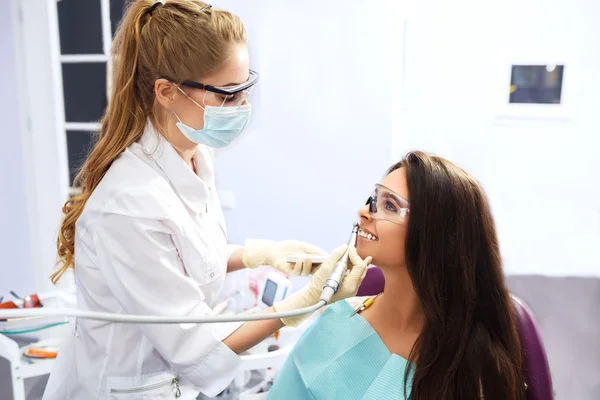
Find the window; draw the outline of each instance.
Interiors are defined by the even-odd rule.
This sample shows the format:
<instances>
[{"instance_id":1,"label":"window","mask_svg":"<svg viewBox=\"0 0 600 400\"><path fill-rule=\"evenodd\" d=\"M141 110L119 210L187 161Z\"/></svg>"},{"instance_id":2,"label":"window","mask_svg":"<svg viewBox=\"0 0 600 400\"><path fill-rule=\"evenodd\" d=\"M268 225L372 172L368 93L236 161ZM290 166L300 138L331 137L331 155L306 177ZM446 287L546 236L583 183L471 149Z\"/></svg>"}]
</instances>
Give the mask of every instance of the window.
<instances>
[{"instance_id":1,"label":"window","mask_svg":"<svg viewBox=\"0 0 600 400\"><path fill-rule=\"evenodd\" d=\"M126 0L59 0L57 6L60 40L65 116L69 170L72 187L74 178L92 146L95 134L100 128L99 122L107 105L108 76L111 42L116 28L122 17Z\"/></svg>"},{"instance_id":2,"label":"window","mask_svg":"<svg viewBox=\"0 0 600 400\"><path fill-rule=\"evenodd\" d=\"M111 30L113 37L116 32L116 27L117 29L118 24L122 18L125 7L126 0L110 0L110 12Z\"/></svg>"},{"instance_id":3,"label":"window","mask_svg":"<svg viewBox=\"0 0 600 400\"><path fill-rule=\"evenodd\" d=\"M69 160L69 166L70 182L73 182L76 174L84 162L93 142L93 138L94 132L88 131L83 131L69 130L66 132L67 138L67 149Z\"/></svg>"},{"instance_id":4,"label":"window","mask_svg":"<svg viewBox=\"0 0 600 400\"><path fill-rule=\"evenodd\" d=\"M57 3L58 7L59 29L61 54L69 54L73 55L82 54L103 54L101 14L101 7L100 0L85 1L77 0L62 0Z\"/></svg>"},{"instance_id":5,"label":"window","mask_svg":"<svg viewBox=\"0 0 600 400\"><path fill-rule=\"evenodd\" d=\"M106 63L91 62L89 63L63 63L62 67L63 83L63 90L65 106L65 118L66 122L75 122L82 123L99 121L101 118L107 103L106 85L107 81L107 67Z\"/></svg>"}]
</instances>

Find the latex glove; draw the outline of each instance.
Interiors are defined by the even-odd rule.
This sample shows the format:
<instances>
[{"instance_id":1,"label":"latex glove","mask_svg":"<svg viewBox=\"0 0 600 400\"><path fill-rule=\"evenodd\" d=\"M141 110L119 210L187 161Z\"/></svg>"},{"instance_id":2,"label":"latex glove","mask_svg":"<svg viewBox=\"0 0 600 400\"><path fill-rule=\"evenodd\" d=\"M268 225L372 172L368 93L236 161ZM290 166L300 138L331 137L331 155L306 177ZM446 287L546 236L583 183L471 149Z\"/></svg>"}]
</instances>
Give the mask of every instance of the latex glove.
<instances>
[{"instance_id":1,"label":"latex glove","mask_svg":"<svg viewBox=\"0 0 600 400\"><path fill-rule=\"evenodd\" d=\"M288 256L303 254L315 254L327 256L329 254L317 247L311 244L304 242L292 240L278 242L265 240L247 240L244 247L242 257L242 261L245 266L252 269L264 265L268 265L290 276L307 276L313 272L312 262L309 258L289 264L286 260Z\"/></svg>"},{"instance_id":2,"label":"latex glove","mask_svg":"<svg viewBox=\"0 0 600 400\"><path fill-rule=\"evenodd\" d=\"M346 251L348 245L342 245L333 251L313 276L306 286L282 301L275 304L276 311L283 312L311 306L315 304L319 301L323 288L324 284L331 274L336 264ZM366 274L367 268L372 261L372 257L368 257L364 260L358 255L354 246L350 246L349 255L350 261L347 274L343 279L336 294L331 298L333 302L355 296ZM295 327L299 325L311 315L308 314L300 316L281 319L285 325Z\"/></svg>"}]
</instances>

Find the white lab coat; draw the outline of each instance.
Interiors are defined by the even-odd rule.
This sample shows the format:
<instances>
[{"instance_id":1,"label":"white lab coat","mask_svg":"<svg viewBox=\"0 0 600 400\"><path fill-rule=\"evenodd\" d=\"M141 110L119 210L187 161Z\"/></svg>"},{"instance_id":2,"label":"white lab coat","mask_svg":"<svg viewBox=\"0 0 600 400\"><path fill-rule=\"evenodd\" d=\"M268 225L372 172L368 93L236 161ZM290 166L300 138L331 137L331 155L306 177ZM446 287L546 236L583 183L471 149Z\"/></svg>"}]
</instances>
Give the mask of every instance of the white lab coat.
<instances>
[{"instance_id":1,"label":"white lab coat","mask_svg":"<svg viewBox=\"0 0 600 400\"><path fill-rule=\"evenodd\" d=\"M86 310L118 313L184 316L209 314L225 279L227 261L234 248L228 247L224 218L214 183L213 158L212 150L200 145L194 156L199 175L193 172L165 139L148 123L140 141L132 145L117 158L87 202L83 213L76 223L75 254L75 275L79 308ZM221 342L232 330L217 332L218 326L191 324L116 324L78 318L70 323L71 333L61 348L44 396L44 400L91 399L174 399L172 379L178 378L183 400L195 399L201 391L211 398L225 389L238 372L240 358Z\"/></svg>"}]
</instances>

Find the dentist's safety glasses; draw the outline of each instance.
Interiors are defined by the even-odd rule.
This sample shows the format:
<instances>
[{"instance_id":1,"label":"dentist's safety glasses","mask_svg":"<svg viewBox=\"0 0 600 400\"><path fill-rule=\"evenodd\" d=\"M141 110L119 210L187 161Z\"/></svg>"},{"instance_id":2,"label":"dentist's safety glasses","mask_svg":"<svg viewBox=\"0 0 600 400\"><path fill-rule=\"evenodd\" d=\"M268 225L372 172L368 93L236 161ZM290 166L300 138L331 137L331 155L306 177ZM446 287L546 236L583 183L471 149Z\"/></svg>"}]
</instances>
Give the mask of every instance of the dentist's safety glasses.
<instances>
[{"instance_id":1,"label":"dentist's safety glasses","mask_svg":"<svg viewBox=\"0 0 600 400\"><path fill-rule=\"evenodd\" d=\"M258 81L258 73L252 70L249 70L249 77L246 82L239 84L219 86L206 85L202 83L193 81L184 81L179 84L182 86L197 89L205 90L204 100L204 104L219 107L240 107L249 97L253 87ZM178 83L175 79L165 76L160 77L166 79L174 83Z\"/></svg>"},{"instance_id":2,"label":"dentist's safety glasses","mask_svg":"<svg viewBox=\"0 0 600 400\"><path fill-rule=\"evenodd\" d=\"M369 211L373 219L380 220L385 220L397 224L403 224L405 221L406 214L409 213L409 201L381 184L376 184L373 194L368 199L366 203L369 207Z\"/></svg>"}]
</instances>

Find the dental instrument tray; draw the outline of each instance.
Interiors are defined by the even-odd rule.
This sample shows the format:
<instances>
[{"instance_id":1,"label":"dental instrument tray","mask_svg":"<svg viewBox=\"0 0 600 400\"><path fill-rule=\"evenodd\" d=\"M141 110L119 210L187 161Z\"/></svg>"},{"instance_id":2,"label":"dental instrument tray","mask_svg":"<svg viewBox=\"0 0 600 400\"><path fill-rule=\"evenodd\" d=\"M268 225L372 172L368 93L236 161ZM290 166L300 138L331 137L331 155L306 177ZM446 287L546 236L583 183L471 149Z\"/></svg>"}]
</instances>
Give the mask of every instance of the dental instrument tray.
<instances>
[{"instance_id":1,"label":"dental instrument tray","mask_svg":"<svg viewBox=\"0 0 600 400\"><path fill-rule=\"evenodd\" d=\"M66 317L46 316L37 317L15 318L0 320L0 334L9 335L23 335L60 325L66 324L68 320ZM20 308L25 304L32 301L30 299L35 297L38 303L35 307L45 306L48 307L62 307L77 303L76 302L75 296L66 292L50 292L37 296L28 296L24 298L3 303L7 305L1 308Z\"/></svg>"},{"instance_id":2,"label":"dental instrument tray","mask_svg":"<svg viewBox=\"0 0 600 400\"><path fill-rule=\"evenodd\" d=\"M26 400L26 383L29 379L49 374L56 360L52 357L52 351L56 351L68 333L67 318L63 317L36 317L32 318L12 318L0 322L0 361L8 360L9 372L8 388L12 387L12 398L16 400ZM76 298L74 288L65 290L42 293L38 294L37 299L31 295L29 300L25 297L21 299L17 297L8 308L24 308L39 307L38 301L44 307L60 308L65 307L76 307Z\"/></svg>"}]
</instances>

